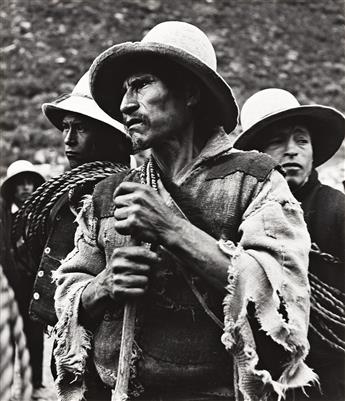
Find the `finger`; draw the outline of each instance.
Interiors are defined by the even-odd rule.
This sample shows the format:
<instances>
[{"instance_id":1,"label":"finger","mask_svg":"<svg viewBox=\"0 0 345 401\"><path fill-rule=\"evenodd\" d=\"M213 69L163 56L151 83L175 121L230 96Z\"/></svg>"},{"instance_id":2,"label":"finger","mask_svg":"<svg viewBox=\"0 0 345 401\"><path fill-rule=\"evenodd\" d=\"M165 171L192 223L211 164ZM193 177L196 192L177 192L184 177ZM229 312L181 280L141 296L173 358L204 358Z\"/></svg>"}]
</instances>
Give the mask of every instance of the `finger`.
<instances>
[{"instance_id":1,"label":"finger","mask_svg":"<svg viewBox=\"0 0 345 401\"><path fill-rule=\"evenodd\" d=\"M128 218L128 217L131 213L131 209L128 207L123 206L123 207L116 208L114 212L114 216L116 220L124 220Z\"/></svg>"},{"instance_id":2,"label":"finger","mask_svg":"<svg viewBox=\"0 0 345 401\"><path fill-rule=\"evenodd\" d=\"M143 263L139 263L125 259L118 258L113 261L113 262L110 266L110 268L111 274L136 275L144 275L148 276L149 275L151 270L151 266L147 264Z\"/></svg>"},{"instance_id":3,"label":"finger","mask_svg":"<svg viewBox=\"0 0 345 401\"><path fill-rule=\"evenodd\" d=\"M113 283L116 287L121 288L145 288L148 284L148 277L144 275L132 274L128 275L124 274L115 274L113 277Z\"/></svg>"},{"instance_id":4,"label":"finger","mask_svg":"<svg viewBox=\"0 0 345 401\"><path fill-rule=\"evenodd\" d=\"M114 292L112 292L109 294L110 298L111 298L116 301L120 298L118 297L125 298L136 298L144 295L147 289L148 288L135 288L127 289L125 288Z\"/></svg>"},{"instance_id":5,"label":"finger","mask_svg":"<svg viewBox=\"0 0 345 401\"><path fill-rule=\"evenodd\" d=\"M114 192L113 198L114 196L114 198L121 195L124 195L135 192L137 190L144 189L142 188L146 186L143 184L137 183L124 181L118 186Z\"/></svg>"},{"instance_id":6,"label":"finger","mask_svg":"<svg viewBox=\"0 0 345 401\"><path fill-rule=\"evenodd\" d=\"M128 247L115 248L112 255L111 259L114 260L120 258L131 260L137 263L143 263L152 264L147 262L159 263L161 261L161 257L158 253L143 246L126 246Z\"/></svg>"},{"instance_id":7,"label":"finger","mask_svg":"<svg viewBox=\"0 0 345 401\"><path fill-rule=\"evenodd\" d=\"M136 192L134 192L127 194L119 195L113 198L114 205L118 208L126 206L132 205L139 196L137 194L135 197Z\"/></svg>"}]
</instances>

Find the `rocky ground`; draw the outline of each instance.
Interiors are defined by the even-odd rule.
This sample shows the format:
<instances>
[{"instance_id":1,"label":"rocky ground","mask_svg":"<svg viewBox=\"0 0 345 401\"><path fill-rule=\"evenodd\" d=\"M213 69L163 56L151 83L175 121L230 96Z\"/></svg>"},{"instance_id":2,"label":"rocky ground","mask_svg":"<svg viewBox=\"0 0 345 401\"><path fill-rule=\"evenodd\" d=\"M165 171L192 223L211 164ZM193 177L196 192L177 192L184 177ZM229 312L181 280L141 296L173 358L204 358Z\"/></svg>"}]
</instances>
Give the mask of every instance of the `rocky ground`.
<instances>
[{"instance_id":1,"label":"rocky ground","mask_svg":"<svg viewBox=\"0 0 345 401\"><path fill-rule=\"evenodd\" d=\"M283 87L294 93L302 103L319 103L334 106L345 112L345 16L343 0L192 0L187 2L183 0L75 0L2 0L0 12L1 44L0 49L0 94L0 128L1 132L0 151L0 178L4 173L9 163L19 158L26 158L37 163L62 166L64 160L60 135L44 118L40 110L41 104L71 90L74 84L86 70L96 55L114 43L130 40L139 40L150 27L164 20L182 20L196 24L207 33L214 45L218 56L218 69L233 88L240 107L253 92L266 87ZM344 149L327 164L340 175L339 167L344 155Z\"/></svg>"}]
</instances>

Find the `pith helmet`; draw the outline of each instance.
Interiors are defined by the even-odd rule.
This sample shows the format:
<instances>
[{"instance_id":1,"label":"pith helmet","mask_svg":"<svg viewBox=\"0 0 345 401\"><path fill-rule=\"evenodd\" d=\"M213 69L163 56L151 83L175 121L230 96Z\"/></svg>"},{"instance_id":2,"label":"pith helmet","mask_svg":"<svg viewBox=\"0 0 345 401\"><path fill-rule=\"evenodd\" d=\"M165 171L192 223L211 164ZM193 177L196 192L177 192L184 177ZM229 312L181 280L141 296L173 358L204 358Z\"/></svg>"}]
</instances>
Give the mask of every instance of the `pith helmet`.
<instances>
[{"instance_id":1,"label":"pith helmet","mask_svg":"<svg viewBox=\"0 0 345 401\"><path fill-rule=\"evenodd\" d=\"M314 166L316 167L322 164L332 157L339 148L344 138L345 132L345 119L344 115L334 108L316 104L308 105L300 105L296 97L286 90L275 88L269 88L260 91L249 97L242 107L240 119L243 131L234 142L234 147L244 150L249 150L261 148L263 143L265 130L272 124L281 120L286 120L297 117L305 117L307 121L314 122L312 132L313 156Z\"/></svg>"},{"instance_id":2,"label":"pith helmet","mask_svg":"<svg viewBox=\"0 0 345 401\"><path fill-rule=\"evenodd\" d=\"M9 197L10 193L12 189L12 185L15 179L16 178L22 175L27 174L31 176L33 180L35 187L36 188L42 184L45 180L43 176L37 172L33 164L28 161L24 160L17 160L10 165L7 170L6 178L3 183L1 187L1 195L5 198Z\"/></svg>"},{"instance_id":3,"label":"pith helmet","mask_svg":"<svg viewBox=\"0 0 345 401\"><path fill-rule=\"evenodd\" d=\"M64 117L67 112L72 112L81 114L102 122L111 126L122 133L127 133L121 123L111 118L102 110L99 107L93 99L91 95L89 84L89 72L86 72L78 82L70 94L61 96L56 101L49 103L44 103L42 106L42 110L44 114L55 127L62 131L62 122Z\"/></svg>"}]
</instances>

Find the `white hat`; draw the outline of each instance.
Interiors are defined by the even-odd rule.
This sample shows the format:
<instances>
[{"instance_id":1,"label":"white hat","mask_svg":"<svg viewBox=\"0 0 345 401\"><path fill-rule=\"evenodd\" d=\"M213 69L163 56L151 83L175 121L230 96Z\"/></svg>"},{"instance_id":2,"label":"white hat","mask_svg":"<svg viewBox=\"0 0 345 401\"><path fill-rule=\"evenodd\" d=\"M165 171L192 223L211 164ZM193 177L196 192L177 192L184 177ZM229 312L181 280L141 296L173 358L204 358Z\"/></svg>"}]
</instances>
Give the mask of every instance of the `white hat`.
<instances>
[{"instance_id":1,"label":"white hat","mask_svg":"<svg viewBox=\"0 0 345 401\"><path fill-rule=\"evenodd\" d=\"M134 67L139 67L148 60L154 63L160 60L176 63L198 77L208 91L209 98L218 114L218 123L223 126L227 132L231 132L237 125L238 109L234 96L230 87L217 71L217 63L215 51L208 37L196 26L180 21L168 21L159 24L152 28L140 42L126 42L111 47L98 56L94 61L90 69L91 91L95 100L103 110L114 118L121 119L120 105L122 97L122 84L128 73Z\"/></svg>"},{"instance_id":2,"label":"white hat","mask_svg":"<svg viewBox=\"0 0 345 401\"><path fill-rule=\"evenodd\" d=\"M295 97L289 92L285 90L276 88L268 88L260 91L249 97L242 107L240 119L243 131L234 142L234 147L245 150L249 150L261 148L264 141L264 134L266 129L274 122L296 117L305 117L306 121L312 123L312 134L313 156L314 166L317 167L331 158L341 145L345 135L345 119L344 115L334 108L324 106L316 104L310 105L301 105Z\"/></svg>"},{"instance_id":3,"label":"white hat","mask_svg":"<svg viewBox=\"0 0 345 401\"><path fill-rule=\"evenodd\" d=\"M78 82L70 94L61 96L53 102L49 103L44 103L42 106L42 110L44 114L50 121L50 122L60 130L62 130L62 121L67 111L81 114L102 122L111 126L125 135L126 133L124 126L119 122L111 118L102 110L101 110L93 99L91 95L89 84L89 71L87 71Z\"/></svg>"},{"instance_id":4,"label":"white hat","mask_svg":"<svg viewBox=\"0 0 345 401\"><path fill-rule=\"evenodd\" d=\"M11 188L11 184L13 183L15 177L25 174L30 174L33 179L35 187L36 188L42 184L45 180L43 176L36 171L34 165L28 161L24 160L17 160L10 165L7 170L6 178L3 183L1 187L1 194L4 198L8 196Z\"/></svg>"}]
</instances>

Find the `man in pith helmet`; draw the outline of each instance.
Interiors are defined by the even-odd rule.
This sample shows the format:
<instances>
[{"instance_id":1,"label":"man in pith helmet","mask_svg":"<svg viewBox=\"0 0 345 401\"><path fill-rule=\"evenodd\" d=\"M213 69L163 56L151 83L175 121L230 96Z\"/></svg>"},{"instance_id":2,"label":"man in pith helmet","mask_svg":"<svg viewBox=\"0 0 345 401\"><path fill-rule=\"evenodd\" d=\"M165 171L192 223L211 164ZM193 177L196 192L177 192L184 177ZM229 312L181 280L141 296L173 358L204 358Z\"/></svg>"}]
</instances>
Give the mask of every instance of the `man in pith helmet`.
<instances>
[{"instance_id":1,"label":"man in pith helmet","mask_svg":"<svg viewBox=\"0 0 345 401\"><path fill-rule=\"evenodd\" d=\"M61 400L81 400L90 380L85 367L89 363L94 365L107 393L97 399L109 399L111 389L115 387L113 399L166 400L233 400L238 393L247 400L263 399L271 393L283 394L288 387L305 385L315 377L303 361L308 351L307 334L309 303L307 276L307 256L310 243L300 207L292 196L282 175L275 169L276 163L267 156L233 150L227 134L236 127L238 111L231 89L217 71L215 51L207 36L195 26L178 20L158 24L139 42L127 42L109 48L96 59L91 68L91 88L94 99L102 109L114 118L122 119L132 140L134 152L151 149L151 155L144 165L132 172L110 177L97 185L91 199L85 201L76 234L76 247L56 272L55 306L59 320L55 328L57 345L55 355L59 374L56 382ZM129 388L124 377L129 368ZM134 302L138 312L133 320Z\"/></svg>"},{"instance_id":2,"label":"man in pith helmet","mask_svg":"<svg viewBox=\"0 0 345 401\"><path fill-rule=\"evenodd\" d=\"M343 304L345 296L344 291L345 197L343 193L320 182L316 169L332 157L340 147L345 135L345 117L334 108L316 104L308 105L300 105L297 99L288 91L276 88L269 88L255 93L244 103L241 113L241 120L243 132L235 141L234 146L244 150L256 149L269 154L282 166L289 186L295 197L301 204L312 242L309 267L309 277L311 285L312 303L309 337L311 348L310 354L307 360L319 375L320 387L306 391L312 400L339 400L345 397L344 343L345 315ZM307 395L302 393L295 395L300 399L307 399Z\"/></svg>"},{"instance_id":3,"label":"man in pith helmet","mask_svg":"<svg viewBox=\"0 0 345 401\"><path fill-rule=\"evenodd\" d=\"M52 179L37 191L20 212L17 220L24 229L24 236L33 261L33 273L37 274L30 309L32 317L40 320L47 325L54 325L56 321L53 299L56 285L52 282L52 273L66 256L73 249L74 234L76 227L75 220L78 207L78 202L83 195L90 193L97 182L111 174L128 168L130 161L130 142L122 124L106 115L97 105L92 98L89 87L89 75L87 71L78 82L72 92L68 95L60 96L56 101L43 104L42 109L48 120L62 132L65 153L71 168L68 172Z\"/></svg>"}]
</instances>

